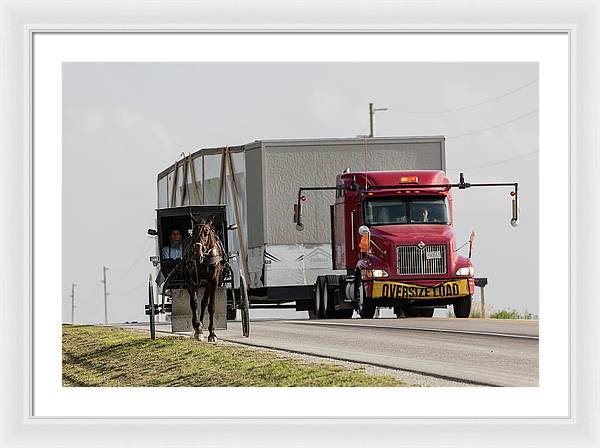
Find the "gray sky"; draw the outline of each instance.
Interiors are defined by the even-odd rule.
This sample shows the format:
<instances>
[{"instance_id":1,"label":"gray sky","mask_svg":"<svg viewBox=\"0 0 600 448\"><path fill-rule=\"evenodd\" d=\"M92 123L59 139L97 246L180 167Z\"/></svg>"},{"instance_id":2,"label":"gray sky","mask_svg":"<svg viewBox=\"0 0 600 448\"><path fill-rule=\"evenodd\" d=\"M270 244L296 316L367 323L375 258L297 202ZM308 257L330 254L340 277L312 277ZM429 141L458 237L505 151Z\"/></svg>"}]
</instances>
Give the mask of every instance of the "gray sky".
<instances>
[{"instance_id":1,"label":"gray sky","mask_svg":"<svg viewBox=\"0 0 600 448\"><path fill-rule=\"evenodd\" d=\"M152 269L147 257L154 254L154 240L146 235L147 228L154 226L157 174L177 159L180 153L207 147L243 144L259 139L282 138L350 137L368 133L368 102L390 110L376 114L375 136L446 135L448 177L457 182L460 169L470 182L519 181L522 221L517 229L510 227L510 201L507 189L474 189L454 192L457 243L466 241L472 228L477 234L473 258L477 276L489 277L485 300L497 308L509 307L538 313L538 65L534 63L64 63L63 76L63 321L71 322L70 291L72 282L76 283L76 323L103 322L102 265L108 265L109 321L144 320L143 307L147 300L147 278Z\"/></svg>"}]
</instances>

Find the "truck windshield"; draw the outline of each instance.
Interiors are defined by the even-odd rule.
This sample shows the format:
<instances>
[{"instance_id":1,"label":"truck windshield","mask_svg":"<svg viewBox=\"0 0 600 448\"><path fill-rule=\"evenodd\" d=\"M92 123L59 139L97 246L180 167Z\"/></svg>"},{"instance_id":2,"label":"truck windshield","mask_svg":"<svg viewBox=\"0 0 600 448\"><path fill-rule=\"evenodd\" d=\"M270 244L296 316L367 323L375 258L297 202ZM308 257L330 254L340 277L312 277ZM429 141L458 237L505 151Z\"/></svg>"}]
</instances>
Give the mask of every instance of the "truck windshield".
<instances>
[{"instance_id":1,"label":"truck windshield","mask_svg":"<svg viewBox=\"0 0 600 448\"><path fill-rule=\"evenodd\" d=\"M401 198L395 197L393 198L373 198L368 200L365 205L365 221L367 225L419 224L449 224L449 217L447 201L445 197L409 197Z\"/></svg>"}]
</instances>

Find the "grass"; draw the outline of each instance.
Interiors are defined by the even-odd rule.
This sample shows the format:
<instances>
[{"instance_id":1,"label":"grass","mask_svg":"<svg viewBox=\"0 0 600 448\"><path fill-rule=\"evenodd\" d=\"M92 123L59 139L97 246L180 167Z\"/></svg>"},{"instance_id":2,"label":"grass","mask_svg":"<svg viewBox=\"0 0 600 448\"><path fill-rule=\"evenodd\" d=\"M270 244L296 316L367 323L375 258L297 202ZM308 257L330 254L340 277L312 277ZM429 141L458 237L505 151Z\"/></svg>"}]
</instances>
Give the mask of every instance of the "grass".
<instances>
[{"instance_id":1,"label":"grass","mask_svg":"<svg viewBox=\"0 0 600 448\"><path fill-rule=\"evenodd\" d=\"M62 338L63 386L140 387L175 386L216 387L245 386L354 386L367 387L398 386L405 385L392 377L367 374L362 368L353 369L327 363L309 363L263 350L258 350L221 343L211 344L181 337L163 337L152 341L145 333L104 327L64 325Z\"/></svg>"},{"instance_id":2,"label":"grass","mask_svg":"<svg viewBox=\"0 0 600 448\"><path fill-rule=\"evenodd\" d=\"M490 314L490 318L497 319L516 319L529 320L538 318L538 316L530 313L526 310L524 312L520 312L514 309L508 309L504 310L497 310Z\"/></svg>"}]
</instances>

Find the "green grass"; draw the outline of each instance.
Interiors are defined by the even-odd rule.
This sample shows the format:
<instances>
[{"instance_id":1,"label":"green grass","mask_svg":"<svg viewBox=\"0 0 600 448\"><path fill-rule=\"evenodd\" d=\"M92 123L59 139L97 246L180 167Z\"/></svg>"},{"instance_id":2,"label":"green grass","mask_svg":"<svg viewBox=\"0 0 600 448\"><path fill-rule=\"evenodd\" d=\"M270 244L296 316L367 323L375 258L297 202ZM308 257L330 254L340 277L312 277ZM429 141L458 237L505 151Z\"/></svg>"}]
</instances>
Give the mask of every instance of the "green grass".
<instances>
[{"instance_id":1,"label":"green grass","mask_svg":"<svg viewBox=\"0 0 600 448\"><path fill-rule=\"evenodd\" d=\"M497 310L490 314L490 318L497 319L518 319L527 320L536 319L539 317L531 313L526 310L524 312L520 312L514 309L506 309L504 310Z\"/></svg>"},{"instance_id":2,"label":"green grass","mask_svg":"<svg viewBox=\"0 0 600 448\"><path fill-rule=\"evenodd\" d=\"M163 337L152 341L145 333L104 327L64 325L62 340L63 386L111 386L115 387L134 386L196 386L213 387L246 386L355 386L367 387L404 386L401 382L391 377L370 375L362 369L352 369L329 363L309 363L263 350L258 350L221 343L211 344L182 337Z\"/></svg>"}]
</instances>

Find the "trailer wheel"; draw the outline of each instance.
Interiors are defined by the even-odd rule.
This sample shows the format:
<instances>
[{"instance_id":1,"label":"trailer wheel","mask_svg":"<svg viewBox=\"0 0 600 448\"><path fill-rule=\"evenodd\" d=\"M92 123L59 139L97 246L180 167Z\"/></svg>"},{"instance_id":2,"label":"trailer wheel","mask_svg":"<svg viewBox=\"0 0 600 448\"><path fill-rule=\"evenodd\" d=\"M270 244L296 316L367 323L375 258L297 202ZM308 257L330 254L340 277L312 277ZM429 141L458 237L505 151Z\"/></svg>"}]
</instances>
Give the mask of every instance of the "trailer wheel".
<instances>
[{"instance_id":1,"label":"trailer wheel","mask_svg":"<svg viewBox=\"0 0 600 448\"><path fill-rule=\"evenodd\" d=\"M468 318L470 314L472 300L471 296L466 296L468 297L463 297L455 300L453 304L453 309L454 313L457 318Z\"/></svg>"}]
</instances>

